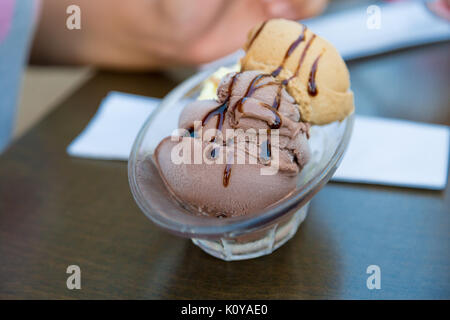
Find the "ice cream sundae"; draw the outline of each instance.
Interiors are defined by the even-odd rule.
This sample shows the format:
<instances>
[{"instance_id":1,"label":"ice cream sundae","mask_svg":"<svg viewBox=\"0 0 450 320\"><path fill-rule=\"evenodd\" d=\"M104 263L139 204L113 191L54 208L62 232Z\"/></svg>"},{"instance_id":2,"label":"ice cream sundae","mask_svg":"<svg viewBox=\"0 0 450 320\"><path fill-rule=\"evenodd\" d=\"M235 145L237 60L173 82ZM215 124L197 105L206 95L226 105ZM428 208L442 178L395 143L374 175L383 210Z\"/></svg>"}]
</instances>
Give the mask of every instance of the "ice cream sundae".
<instances>
[{"instance_id":1,"label":"ice cream sundae","mask_svg":"<svg viewBox=\"0 0 450 320\"><path fill-rule=\"evenodd\" d=\"M354 107L348 72L344 62L336 50L330 43L311 32L306 26L293 21L277 19L266 21L252 30L244 47L246 54L241 60L239 70L227 73L217 82L210 81L207 88L216 94L210 99L204 99L209 94L201 94L202 100L197 100L187 105L181 114L178 123L179 129L177 134L163 139L155 150L154 159L161 176L174 198L200 215L223 218L250 214L272 206L290 195L298 182L297 176L303 169L310 159L309 132L311 125L321 125L342 120L354 111Z\"/></svg>"}]
</instances>

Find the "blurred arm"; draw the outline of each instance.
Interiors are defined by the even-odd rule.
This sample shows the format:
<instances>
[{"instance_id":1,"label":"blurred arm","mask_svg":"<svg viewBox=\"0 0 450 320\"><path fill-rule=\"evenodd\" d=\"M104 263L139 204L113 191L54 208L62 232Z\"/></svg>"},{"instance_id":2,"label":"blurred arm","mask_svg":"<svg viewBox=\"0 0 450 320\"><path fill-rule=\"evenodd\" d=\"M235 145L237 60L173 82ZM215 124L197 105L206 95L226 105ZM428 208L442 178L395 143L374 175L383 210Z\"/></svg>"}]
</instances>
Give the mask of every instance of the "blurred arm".
<instances>
[{"instance_id":1,"label":"blurred arm","mask_svg":"<svg viewBox=\"0 0 450 320\"><path fill-rule=\"evenodd\" d=\"M316 14L323 9L326 0L158 0L135 0L131 1L115 0L42 0L41 18L36 33L31 57L33 63L85 64L111 68L134 69L153 69L176 65L195 65L213 60L232 52L243 45L248 31L256 24L271 17L301 18ZM81 30L67 30L66 25L67 14L66 8L74 3L81 8Z\"/></svg>"}]
</instances>

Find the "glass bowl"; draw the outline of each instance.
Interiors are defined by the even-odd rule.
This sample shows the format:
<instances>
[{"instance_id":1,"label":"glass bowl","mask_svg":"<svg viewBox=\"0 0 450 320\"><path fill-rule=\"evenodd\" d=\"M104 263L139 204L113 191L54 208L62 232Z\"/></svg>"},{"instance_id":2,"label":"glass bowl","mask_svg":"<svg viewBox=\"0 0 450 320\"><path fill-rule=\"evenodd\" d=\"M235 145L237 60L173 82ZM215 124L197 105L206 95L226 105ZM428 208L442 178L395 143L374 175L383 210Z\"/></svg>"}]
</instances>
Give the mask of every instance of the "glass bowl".
<instances>
[{"instance_id":1,"label":"glass bowl","mask_svg":"<svg viewBox=\"0 0 450 320\"><path fill-rule=\"evenodd\" d=\"M215 70L206 70L195 75L183 82L165 97L158 108L147 120L141 129L133 145L128 164L129 183L136 202L146 216L163 229L182 237L192 238L192 242L211 255L224 260L237 260L248 259L270 254L294 236L299 226L306 216L310 200L329 180L339 165L351 135L353 124L353 114L341 122L337 122L322 126L312 126L310 133L311 159L298 176L297 186L294 192L281 201L263 211L237 217L223 218L202 217L195 214L174 199L161 178L153 159L154 150L163 138L171 135L177 127L179 114L185 105L198 98L204 82Z\"/></svg>"}]
</instances>

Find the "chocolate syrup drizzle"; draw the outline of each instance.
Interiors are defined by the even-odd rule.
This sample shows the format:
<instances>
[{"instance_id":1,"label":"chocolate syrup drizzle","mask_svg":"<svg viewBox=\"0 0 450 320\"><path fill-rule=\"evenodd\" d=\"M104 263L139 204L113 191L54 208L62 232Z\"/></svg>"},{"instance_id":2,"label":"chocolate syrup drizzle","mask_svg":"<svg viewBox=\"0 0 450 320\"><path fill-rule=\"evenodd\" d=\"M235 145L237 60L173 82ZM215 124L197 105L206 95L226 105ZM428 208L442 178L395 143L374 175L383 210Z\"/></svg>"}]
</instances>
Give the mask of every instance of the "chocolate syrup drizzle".
<instances>
[{"instance_id":1,"label":"chocolate syrup drizzle","mask_svg":"<svg viewBox=\"0 0 450 320\"><path fill-rule=\"evenodd\" d=\"M294 74L290 78L275 82L273 81L259 85L259 82L266 77L277 77L282 71L287 60L299 45L299 44L305 40L305 34L308 27L304 26L301 35L289 46L281 63L271 74L260 74L251 81L243 97L237 101L233 107L233 112L237 108L245 117L244 107L245 101L252 96L257 89L270 85L278 85L277 95L271 105L262 102L258 103L263 107L273 112L275 119L272 123L268 123L269 129L267 129L266 152L267 159L271 159L271 144L270 135L272 129L279 129L282 123L281 116L278 111L281 99L282 88L288 85L289 81L297 77L308 50L316 37L314 33L304 47ZM216 129L221 131L225 120L225 115L228 109L231 96L235 83L241 72L237 72L232 78L229 84L228 89L227 96L224 102L216 108L206 114L202 121L202 126L206 125L213 117L218 116L216 124ZM315 79L319 60L323 52L315 59L310 72L308 82L308 94L312 96L316 96L318 91ZM224 187L228 187L231 176L232 166L231 161L227 161L223 174L223 183ZM265 26L267 22L266 20L259 28L249 43L247 50L248 51ZM191 138L195 136L193 126L188 129ZM215 147L211 152L211 156L215 158ZM216 141L216 137L212 137L211 142Z\"/></svg>"},{"instance_id":2,"label":"chocolate syrup drizzle","mask_svg":"<svg viewBox=\"0 0 450 320\"><path fill-rule=\"evenodd\" d=\"M296 68L294 75L287 79L285 79L278 83L278 87L276 97L275 97L271 107L275 110L278 110L280 106L281 96L283 87L287 86L290 80L298 76L299 71L307 52L312 43L316 37L314 33L306 44L303 50ZM304 26L302 32L298 38L293 42L291 44L285 54L283 59L281 63L271 74L273 77L277 77L283 69L286 62L289 57L294 51L298 46L299 44L305 40L305 34L308 27ZM268 137L266 143L267 157L271 157L271 151L270 130L268 130ZM314 79L314 76L311 78ZM314 87L315 89L315 82Z\"/></svg>"},{"instance_id":3,"label":"chocolate syrup drizzle","mask_svg":"<svg viewBox=\"0 0 450 320\"><path fill-rule=\"evenodd\" d=\"M250 82L250 83L243 97L237 101L235 105L234 104L233 112L237 108L242 114L243 112L243 105L248 98L250 98L255 91L263 86L264 85L258 85L258 84L262 79L271 76L267 74L261 74L257 76Z\"/></svg>"},{"instance_id":4,"label":"chocolate syrup drizzle","mask_svg":"<svg viewBox=\"0 0 450 320\"><path fill-rule=\"evenodd\" d=\"M266 85L264 84L259 85L260 81L265 78L272 75L266 74L259 74L251 81L243 97L235 103L233 111L237 108L239 112L245 116L244 105L246 100L251 97L256 90ZM274 123L267 123L271 129L277 129L281 127L281 115L269 105L262 102L260 102L259 105L269 110L274 114L275 118ZM223 180L223 184L225 187L228 186L231 174L232 165L228 162L224 171ZM270 146L270 141L267 150L267 155L270 159L271 151L269 150ZM232 86L228 92L228 100L231 95ZM270 134L270 129L268 131Z\"/></svg>"},{"instance_id":5,"label":"chocolate syrup drizzle","mask_svg":"<svg viewBox=\"0 0 450 320\"><path fill-rule=\"evenodd\" d=\"M223 186L226 187L229 185L230 178L231 176L232 164L227 162L227 163L224 170L223 177Z\"/></svg>"},{"instance_id":6,"label":"chocolate syrup drizzle","mask_svg":"<svg viewBox=\"0 0 450 320\"><path fill-rule=\"evenodd\" d=\"M279 84L277 94L273 102L272 106L278 110L280 105L281 96L282 88L287 86L290 80L298 76L298 73L308 50L313 40L315 39L316 35L314 34L308 41L305 46L303 50L295 71L294 75L287 79L282 80ZM305 40L305 34L307 27L303 26L302 34L292 43L286 52L283 60L279 67L275 69L272 73L274 77L278 76L281 71L284 67L284 65L287 59L292 53L297 46L303 41Z\"/></svg>"},{"instance_id":7,"label":"chocolate syrup drizzle","mask_svg":"<svg viewBox=\"0 0 450 320\"><path fill-rule=\"evenodd\" d=\"M316 96L318 92L316 84L315 79L316 74L319 60L321 58L322 54L322 52L315 60L313 64L309 75L308 86L308 91L309 95L314 96Z\"/></svg>"},{"instance_id":8,"label":"chocolate syrup drizzle","mask_svg":"<svg viewBox=\"0 0 450 320\"><path fill-rule=\"evenodd\" d=\"M279 67L274 70L271 74L273 77L277 77L282 70L283 70L285 62L286 62L289 57L294 51L297 47L305 38L306 26L303 26L303 28L302 32L298 38L293 42L291 44L286 52L282 61Z\"/></svg>"},{"instance_id":9,"label":"chocolate syrup drizzle","mask_svg":"<svg viewBox=\"0 0 450 320\"><path fill-rule=\"evenodd\" d=\"M299 60L299 62L297 65L294 75L290 77L287 81L288 82L292 79L298 76L298 74L307 52L315 38L317 37L315 36L317 35L313 34L306 44L304 49Z\"/></svg>"},{"instance_id":10,"label":"chocolate syrup drizzle","mask_svg":"<svg viewBox=\"0 0 450 320\"><path fill-rule=\"evenodd\" d=\"M278 110L281 96L282 87L288 85L289 81L298 76L301 67L306 56L306 54L312 43L316 37L314 33L306 44L303 50L298 63L296 69L294 73L290 78L282 80L279 84L277 95L274 100L272 106ZM305 40L305 35L307 27L303 25L302 32L296 40L291 43L286 52L281 63L271 74L271 76L276 77L281 73L287 60L299 45L299 44ZM323 52L314 60L308 81L308 94L312 96L316 96L318 91L315 81L315 77L319 60ZM259 28L249 43L247 50L248 51L256 39L263 29L267 22L266 20ZM270 85L275 84L271 82L264 85Z\"/></svg>"},{"instance_id":11,"label":"chocolate syrup drizzle","mask_svg":"<svg viewBox=\"0 0 450 320\"><path fill-rule=\"evenodd\" d=\"M205 126L213 117L218 116L216 124L216 130L222 130L225 119L225 115L228 109L235 82L241 73L240 71L233 76L229 84L225 101L220 105L206 114L202 120L202 126ZM233 107L233 111L237 108L245 117L244 105L245 101L252 96L255 91L264 85L258 85L261 80L272 75L266 74L259 74L251 81L243 97L236 102ZM272 111L275 116L273 123L267 123L271 129L277 129L281 127L281 115L269 105L261 102L260 105ZM228 160L224 170L223 179L223 184L226 188L229 184L232 168L232 164ZM190 127L188 130L191 137L195 136L193 127ZM211 156L215 158L215 147L211 152ZM212 137L211 142L215 142L216 138ZM272 153L268 150L268 156Z\"/></svg>"},{"instance_id":12,"label":"chocolate syrup drizzle","mask_svg":"<svg viewBox=\"0 0 450 320\"><path fill-rule=\"evenodd\" d=\"M253 37L250 41L248 45L247 50L249 50L253 43L265 26L267 22L267 21L268 20L264 21L256 32Z\"/></svg>"}]
</instances>

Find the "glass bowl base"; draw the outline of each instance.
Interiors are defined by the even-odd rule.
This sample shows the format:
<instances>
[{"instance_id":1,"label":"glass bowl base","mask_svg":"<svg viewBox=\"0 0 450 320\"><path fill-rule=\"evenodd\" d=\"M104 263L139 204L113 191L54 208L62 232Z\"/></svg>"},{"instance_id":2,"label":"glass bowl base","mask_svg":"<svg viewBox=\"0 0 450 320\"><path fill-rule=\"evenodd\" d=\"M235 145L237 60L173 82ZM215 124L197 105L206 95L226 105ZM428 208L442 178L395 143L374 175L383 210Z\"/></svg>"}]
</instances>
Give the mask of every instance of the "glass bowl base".
<instances>
[{"instance_id":1,"label":"glass bowl base","mask_svg":"<svg viewBox=\"0 0 450 320\"><path fill-rule=\"evenodd\" d=\"M270 254L284 244L294 236L298 229L299 225L303 222L306 217L309 206L309 202L297 211L286 221L280 223L276 223L268 227L243 236L224 238L213 240L193 238L193 243L209 254L217 258L227 261L231 261L251 259Z\"/></svg>"}]
</instances>

